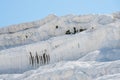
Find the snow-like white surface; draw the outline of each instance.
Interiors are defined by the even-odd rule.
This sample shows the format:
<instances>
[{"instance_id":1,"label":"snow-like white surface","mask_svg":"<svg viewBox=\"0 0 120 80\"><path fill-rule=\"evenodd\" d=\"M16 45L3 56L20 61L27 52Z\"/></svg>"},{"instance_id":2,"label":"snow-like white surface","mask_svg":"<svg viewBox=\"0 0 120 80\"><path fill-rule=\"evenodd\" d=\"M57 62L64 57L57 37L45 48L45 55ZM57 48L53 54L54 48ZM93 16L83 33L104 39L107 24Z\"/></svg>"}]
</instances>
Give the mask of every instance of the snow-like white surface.
<instances>
[{"instance_id":1,"label":"snow-like white surface","mask_svg":"<svg viewBox=\"0 0 120 80\"><path fill-rule=\"evenodd\" d=\"M115 80L116 78L116 80L120 78L119 76L120 72L120 61L118 60L119 61L103 62L95 62L93 61L89 62L73 61L61 62L53 64L45 65L47 66L42 66L37 69L25 72L22 74L4 74L0 75L1 80L2 79L9 80L37 80L41 79L39 80L109 80L110 77L112 79L110 80Z\"/></svg>"},{"instance_id":2,"label":"snow-like white surface","mask_svg":"<svg viewBox=\"0 0 120 80\"><path fill-rule=\"evenodd\" d=\"M119 13L113 13L115 14L107 15L84 15L80 16L70 15L59 17L58 17L54 15L50 15L46 18L40 21L35 21L34 25L37 25L37 27L33 26L33 24L33 23L29 23L21 24L0 29L0 80L119 80L120 78L120 26ZM30 65L30 57L29 53L31 52L34 57L37 53L41 57L46 50L46 54L50 56L50 60L49 64L38 64L35 61L34 65ZM69 30L73 33L74 31L73 27L75 27L77 30L82 29L87 29L87 30L73 34L65 35L66 31ZM58 28L55 27L58 26Z\"/></svg>"}]
</instances>

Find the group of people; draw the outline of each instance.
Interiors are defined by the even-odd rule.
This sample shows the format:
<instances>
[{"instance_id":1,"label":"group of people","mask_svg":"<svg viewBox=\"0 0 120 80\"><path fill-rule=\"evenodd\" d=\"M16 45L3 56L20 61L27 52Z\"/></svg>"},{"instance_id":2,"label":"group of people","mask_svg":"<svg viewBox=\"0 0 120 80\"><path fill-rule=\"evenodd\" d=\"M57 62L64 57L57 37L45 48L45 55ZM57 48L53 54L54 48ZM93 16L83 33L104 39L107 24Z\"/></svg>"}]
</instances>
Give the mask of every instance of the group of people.
<instances>
[{"instance_id":1,"label":"group of people","mask_svg":"<svg viewBox=\"0 0 120 80\"><path fill-rule=\"evenodd\" d=\"M87 30L85 29L81 29L77 30L76 27L73 27L74 31L73 33L71 32L69 31L71 30L67 30L66 33L67 34L76 34L77 32L81 32Z\"/></svg>"},{"instance_id":2,"label":"group of people","mask_svg":"<svg viewBox=\"0 0 120 80\"><path fill-rule=\"evenodd\" d=\"M36 52L34 56L32 53L33 52L29 52L30 57L29 55L29 61L32 66L39 65L48 64L50 61L50 55L48 54L46 54L46 50L45 50L42 55L40 55Z\"/></svg>"}]
</instances>

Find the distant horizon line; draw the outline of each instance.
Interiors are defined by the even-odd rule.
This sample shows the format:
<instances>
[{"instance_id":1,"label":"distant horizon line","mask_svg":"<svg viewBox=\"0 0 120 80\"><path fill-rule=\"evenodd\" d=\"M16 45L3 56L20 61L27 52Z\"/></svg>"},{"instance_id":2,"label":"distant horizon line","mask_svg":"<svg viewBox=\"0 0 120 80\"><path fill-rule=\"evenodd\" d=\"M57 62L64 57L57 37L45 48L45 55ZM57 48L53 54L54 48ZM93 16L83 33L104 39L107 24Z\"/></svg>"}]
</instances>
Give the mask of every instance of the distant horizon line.
<instances>
[{"instance_id":1,"label":"distant horizon line","mask_svg":"<svg viewBox=\"0 0 120 80\"><path fill-rule=\"evenodd\" d=\"M103 13L80 13L82 14L71 13L62 15L58 15L55 13L51 13L47 15L35 20L35 19L32 20L22 21L15 23L5 25L1 26L0 27L0 28L4 28L15 25L24 24L38 21L44 19L49 16L52 15L56 15L54 16L60 17L70 15L76 15L77 16L82 15L80 16L85 15L104 15L116 13L119 13L120 11L113 11L115 12Z\"/></svg>"}]
</instances>

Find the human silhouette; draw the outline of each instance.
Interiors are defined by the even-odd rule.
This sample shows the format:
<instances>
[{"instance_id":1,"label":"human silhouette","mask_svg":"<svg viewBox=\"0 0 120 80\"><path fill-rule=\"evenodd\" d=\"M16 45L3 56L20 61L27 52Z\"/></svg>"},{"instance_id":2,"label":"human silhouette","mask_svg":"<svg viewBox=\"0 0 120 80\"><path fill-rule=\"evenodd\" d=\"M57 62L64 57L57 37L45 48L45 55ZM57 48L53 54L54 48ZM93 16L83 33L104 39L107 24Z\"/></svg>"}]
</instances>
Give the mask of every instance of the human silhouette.
<instances>
[{"instance_id":1,"label":"human silhouette","mask_svg":"<svg viewBox=\"0 0 120 80\"><path fill-rule=\"evenodd\" d=\"M33 67L34 64L34 55L33 57L31 52L29 53L30 55L30 65L31 63Z\"/></svg>"}]
</instances>

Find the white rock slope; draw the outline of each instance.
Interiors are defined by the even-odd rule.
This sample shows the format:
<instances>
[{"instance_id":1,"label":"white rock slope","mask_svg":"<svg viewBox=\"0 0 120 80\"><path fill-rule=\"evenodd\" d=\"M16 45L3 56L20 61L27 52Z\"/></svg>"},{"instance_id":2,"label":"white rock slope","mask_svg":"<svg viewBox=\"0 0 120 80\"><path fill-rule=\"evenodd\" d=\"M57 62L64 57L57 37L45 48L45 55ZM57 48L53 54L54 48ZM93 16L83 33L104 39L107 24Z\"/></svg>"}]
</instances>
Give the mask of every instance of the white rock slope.
<instances>
[{"instance_id":1,"label":"white rock slope","mask_svg":"<svg viewBox=\"0 0 120 80\"><path fill-rule=\"evenodd\" d=\"M54 15L50 15L44 19L42 20L29 23L27 23L11 26L5 28L1 28L0 31L0 80L119 80L120 78L120 23L120 18L119 12L117 13L106 15L80 15L78 16L74 15L70 15L59 17L58 17ZM31 54L32 56L29 55ZM44 56L45 53L45 58Z\"/></svg>"}]
</instances>

